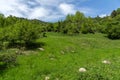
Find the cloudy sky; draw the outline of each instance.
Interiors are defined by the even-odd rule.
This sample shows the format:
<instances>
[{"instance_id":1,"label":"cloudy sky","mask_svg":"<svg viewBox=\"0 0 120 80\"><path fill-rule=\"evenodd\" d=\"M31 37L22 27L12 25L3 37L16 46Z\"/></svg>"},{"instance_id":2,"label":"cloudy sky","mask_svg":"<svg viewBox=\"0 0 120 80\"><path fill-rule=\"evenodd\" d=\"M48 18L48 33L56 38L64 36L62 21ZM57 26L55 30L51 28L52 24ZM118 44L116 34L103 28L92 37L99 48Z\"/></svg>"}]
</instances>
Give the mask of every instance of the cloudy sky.
<instances>
[{"instance_id":1,"label":"cloudy sky","mask_svg":"<svg viewBox=\"0 0 120 80\"><path fill-rule=\"evenodd\" d=\"M118 8L119 6L120 8L120 0L0 0L0 13L2 13L6 16L13 15L19 17L23 17L31 19L39 19L45 21L51 21L51 22L59 20L64 19L64 17L68 14L74 14L77 10L78 12L78 10L82 12L87 16L91 16L93 17L98 15L102 17L106 15L109 15L113 10Z\"/></svg>"}]
</instances>

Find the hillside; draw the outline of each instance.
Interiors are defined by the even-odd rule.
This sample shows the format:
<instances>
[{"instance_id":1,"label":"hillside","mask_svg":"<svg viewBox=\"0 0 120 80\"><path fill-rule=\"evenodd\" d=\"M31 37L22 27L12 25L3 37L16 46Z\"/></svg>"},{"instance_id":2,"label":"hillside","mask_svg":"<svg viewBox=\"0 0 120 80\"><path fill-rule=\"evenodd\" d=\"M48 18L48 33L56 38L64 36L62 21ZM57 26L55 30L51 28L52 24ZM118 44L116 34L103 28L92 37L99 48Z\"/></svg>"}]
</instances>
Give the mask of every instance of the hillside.
<instances>
[{"instance_id":1,"label":"hillside","mask_svg":"<svg viewBox=\"0 0 120 80\"><path fill-rule=\"evenodd\" d=\"M118 80L120 79L119 75L120 73L119 69L120 63L119 65L120 59L120 44L120 40L111 40L105 37L107 35L98 33L94 34L83 34L74 36L70 36L58 33L47 33L47 37L41 39L37 39L37 42L40 42L44 44L45 45L41 47L45 50L40 50L38 49L30 51L26 51L21 55L19 55L17 59L18 65L8 69L3 70L3 73L0 72L0 80ZM18 49L15 48L13 49L4 50L0 51L0 54L5 53L16 53L14 52ZM81 68L82 67L86 69L86 72L79 72L79 68ZM105 60L110 62L108 64L102 62L105 61Z\"/></svg>"}]
</instances>

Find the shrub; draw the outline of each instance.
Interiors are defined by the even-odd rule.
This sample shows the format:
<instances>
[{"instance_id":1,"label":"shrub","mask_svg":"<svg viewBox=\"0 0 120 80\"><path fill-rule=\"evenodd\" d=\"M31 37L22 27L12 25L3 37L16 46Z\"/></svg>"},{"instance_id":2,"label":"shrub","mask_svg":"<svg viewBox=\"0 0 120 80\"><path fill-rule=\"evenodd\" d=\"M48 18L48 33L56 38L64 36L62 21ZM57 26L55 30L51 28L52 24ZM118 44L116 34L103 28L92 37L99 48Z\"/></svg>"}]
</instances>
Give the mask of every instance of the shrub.
<instances>
[{"instance_id":1,"label":"shrub","mask_svg":"<svg viewBox=\"0 0 120 80\"><path fill-rule=\"evenodd\" d=\"M17 60L17 55L15 54L2 54L4 55L0 55L0 70L7 68L11 66L15 66L17 63L16 58Z\"/></svg>"},{"instance_id":2,"label":"shrub","mask_svg":"<svg viewBox=\"0 0 120 80\"><path fill-rule=\"evenodd\" d=\"M108 38L113 39L120 39L120 25L115 25L109 28L108 27L108 31L107 34Z\"/></svg>"},{"instance_id":3,"label":"shrub","mask_svg":"<svg viewBox=\"0 0 120 80\"><path fill-rule=\"evenodd\" d=\"M9 26L5 28L2 28L0 31L1 31L0 34L1 32L0 40L3 44L3 48L7 48L8 45L11 46L17 43L21 44L20 45L21 47L21 45L25 47L29 45L34 42L35 42L36 39L40 38L40 36L41 30L39 26L36 26L27 21L22 21L24 22L18 22L12 26Z\"/></svg>"}]
</instances>

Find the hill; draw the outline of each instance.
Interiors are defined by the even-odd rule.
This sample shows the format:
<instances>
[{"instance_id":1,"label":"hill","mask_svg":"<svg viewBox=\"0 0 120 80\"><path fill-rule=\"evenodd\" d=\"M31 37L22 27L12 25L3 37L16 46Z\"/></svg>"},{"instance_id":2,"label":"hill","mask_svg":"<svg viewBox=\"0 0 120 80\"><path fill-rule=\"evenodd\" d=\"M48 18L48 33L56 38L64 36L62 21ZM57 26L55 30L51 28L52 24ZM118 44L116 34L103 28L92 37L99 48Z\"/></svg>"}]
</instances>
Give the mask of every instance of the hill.
<instances>
[{"instance_id":1,"label":"hill","mask_svg":"<svg viewBox=\"0 0 120 80\"><path fill-rule=\"evenodd\" d=\"M47 79L52 80L118 80L120 79L119 74L120 74L119 69L120 64L119 63L120 59L119 55L120 57L120 41L118 40L110 40L105 37L105 34L99 34L101 33L93 34L85 34L73 36L63 35L65 34L53 33L47 33L47 37L46 38L38 39L37 42L39 42L46 43L41 48L45 49L43 50L38 50L40 49L29 51L25 51L25 54L19 55L17 59L18 65L12 68L10 68L4 71L4 73L1 73L0 76L0 80L49 80ZM0 55L2 53L13 53L18 49L8 49L10 50L6 50L0 51ZM86 69L86 72L79 72L79 69L82 67ZM109 61L109 63L104 63L105 61Z\"/></svg>"}]
</instances>

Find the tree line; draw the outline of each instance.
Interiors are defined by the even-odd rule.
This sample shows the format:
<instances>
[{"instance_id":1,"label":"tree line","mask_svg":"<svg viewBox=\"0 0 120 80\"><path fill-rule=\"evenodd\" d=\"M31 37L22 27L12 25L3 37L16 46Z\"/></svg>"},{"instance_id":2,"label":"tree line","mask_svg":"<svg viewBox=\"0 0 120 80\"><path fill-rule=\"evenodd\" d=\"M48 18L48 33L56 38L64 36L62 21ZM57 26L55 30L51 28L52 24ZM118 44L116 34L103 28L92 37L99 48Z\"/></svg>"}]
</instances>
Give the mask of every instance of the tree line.
<instances>
[{"instance_id":1,"label":"tree line","mask_svg":"<svg viewBox=\"0 0 120 80\"><path fill-rule=\"evenodd\" d=\"M87 17L82 13L78 11L73 15L74 14L68 14L65 19L66 20L62 20L54 23L49 23L46 28L47 31L49 32L54 31L52 32L57 32L66 34L70 35L79 34L84 34L93 33L91 34L98 33L102 33L107 34L107 37L111 39L120 39L120 8L116 9L118 10L113 10L111 14L107 16L103 17L99 17L99 16L93 18L91 17Z\"/></svg>"},{"instance_id":2,"label":"tree line","mask_svg":"<svg viewBox=\"0 0 120 80\"><path fill-rule=\"evenodd\" d=\"M44 22L36 19L31 20L29 19L16 17L14 16L10 16L6 17L2 14L0 14L0 48L5 48L9 46L17 45L28 46L32 43L36 41L35 40L41 37L46 36L45 33L48 32L56 32L65 34L69 35L80 34L86 34L91 33L93 34L98 33L102 33L107 34L107 37L111 39L120 39L120 8L116 9L118 10L113 10L111 14L102 18L98 16L93 18L91 17L87 17L82 13L79 11L77 11L74 15L72 14L68 14L65 19L66 20L61 20L57 22L52 23L48 22Z\"/></svg>"}]
</instances>

